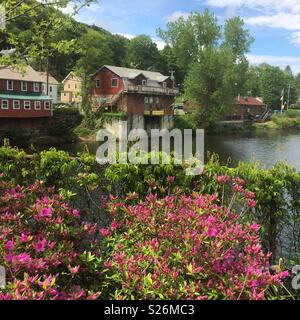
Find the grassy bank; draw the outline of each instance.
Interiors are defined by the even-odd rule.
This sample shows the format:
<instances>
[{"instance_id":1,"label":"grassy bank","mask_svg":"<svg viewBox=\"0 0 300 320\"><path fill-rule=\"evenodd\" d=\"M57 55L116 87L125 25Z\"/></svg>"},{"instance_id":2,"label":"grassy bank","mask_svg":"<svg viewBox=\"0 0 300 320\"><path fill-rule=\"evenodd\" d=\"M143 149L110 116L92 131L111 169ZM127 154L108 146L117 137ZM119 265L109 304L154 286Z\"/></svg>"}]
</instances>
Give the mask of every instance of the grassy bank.
<instances>
[{"instance_id":1,"label":"grassy bank","mask_svg":"<svg viewBox=\"0 0 300 320\"><path fill-rule=\"evenodd\" d=\"M258 123L253 126L258 130L269 130L267 129L276 130L296 129L300 129L300 110L287 110L281 114L277 114L273 115L270 121L263 123Z\"/></svg>"}]
</instances>

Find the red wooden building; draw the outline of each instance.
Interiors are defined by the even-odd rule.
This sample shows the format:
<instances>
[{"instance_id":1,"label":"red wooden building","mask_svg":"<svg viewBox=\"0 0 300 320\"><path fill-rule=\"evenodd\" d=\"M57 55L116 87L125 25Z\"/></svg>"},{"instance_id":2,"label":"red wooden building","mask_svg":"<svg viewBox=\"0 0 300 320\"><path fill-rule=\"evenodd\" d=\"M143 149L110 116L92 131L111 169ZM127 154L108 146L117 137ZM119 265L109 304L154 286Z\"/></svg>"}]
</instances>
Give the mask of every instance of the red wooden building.
<instances>
[{"instance_id":1,"label":"red wooden building","mask_svg":"<svg viewBox=\"0 0 300 320\"><path fill-rule=\"evenodd\" d=\"M99 69L96 73L92 75L93 85L92 91L94 110L101 108L108 107L114 107L125 112L129 115L142 115L155 116L172 115L173 111L172 106L175 101L175 96L178 91L175 87L173 79L169 76L165 76L160 73L112 66L105 65Z\"/></svg>"},{"instance_id":2,"label":"red wooden building","mask_svg":"<svg viewBox=\"0 0 300 320\"><path fill-rule=\"evenodd\" d=\"M236 100L234 105L230 111L226 113L222 120L222 122L243 122L259 120L265 113L267 111L267 107L266 106L260 98L254 97L248 96L250 97L245 97L239 96Z\"/></svg>"},{"instance_id":3,"label":"red wooden building","mask_svg":"<svg viewBox=\"0 0 300 320\"><path fill-rule=\"evenodd\" d=\"M42 86L43 80L39 74L29 66L24 72L6 68L0 68L0 129L17 128L33 128L44 127L48 120L53 114L51 98L42 93Z\"/></svg>"}]
</instances>

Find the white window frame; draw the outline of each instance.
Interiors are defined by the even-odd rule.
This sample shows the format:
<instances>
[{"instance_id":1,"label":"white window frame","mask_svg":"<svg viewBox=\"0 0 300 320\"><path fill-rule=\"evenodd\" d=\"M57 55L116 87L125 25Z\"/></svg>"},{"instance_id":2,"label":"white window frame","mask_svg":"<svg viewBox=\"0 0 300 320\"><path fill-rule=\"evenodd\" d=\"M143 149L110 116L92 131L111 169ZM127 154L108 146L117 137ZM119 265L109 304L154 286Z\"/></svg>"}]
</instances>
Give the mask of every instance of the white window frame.
<instances>
[{"instance_id":1,"label":"white window frame","mask_svg":"<svg viewBox=\"0 0 300 320\"><path fill-rule=\"evenodd\" d=\"M96 86L97 88L101 87L101 80L100 79L96 79Z\"/></svg>"},{"instance_id":2,"label":"white window frame","mask_svg":"<svg viewBox=\"0 0 300 320\"><path fill-rule=\"evenodd\" d=\"M167 87L167 82L163 82L163 88L166 89Z\"/></svg>"},{"instance_id":3,"label":"white window frame","mask_svg":"<svg viewBox=\"0 0 300 320\"><path fill-rule=\"evenodd\" d=\"M25 101L24 102L24 110L28 111L31 110L31 101L27 100ZM26 107L26 106L29 102L29 108Z\"/></svg>"},{"instance_id":4,"label":"white window frame","mask_svg":"<svg viewBox=\"0 0 300 320\"><path fill-rule=\"evenodd\" d=\"M35 92L39 92L40 90L40 86L38 82L34 82L33 85L33 91Z\"/></svg>"},{"instance_id":5,"label":"white window frame","mask_svg":"<svg viewBox=\"0 0 300 320\"><path fill-rule=\"evenodd\" d=\"M28 91L28 83L25 81L21 81L21 91L26 92ZM23 86L23 85L25 84L26 88L25 90Z\"/></svg>"},{"instance_id":6,"label":"white window frame","mask_svg":"<svg viewBox=\"0 0 300 320\"><path fill-rule=\"evenodd\" d=\"M35 101L34 102L34 106L35 110L41 110L41 101L37 100ZM37 107L37 105L39 102L39 107Z\"/></svg>"},{"instance_id":7,"label":"white window frame","mask_svg":"<svg viewBox=\"0 0 300 320\"><path fill-rule=\"evenodd\" d=\"M20 110L20 100L13 100L13 109L16 110ZM15 107L15 103L17 102L18 103L18 107Z\"/></svg>"},{"instance_id":8,"label":"white window frame","mask_svg":"<svg viewBox=\"0 0 300 320\"><path fill-rule=\"evenodd\" d=\"M147 80L143 79L142 82L142 86L147 86Z\"/></svg>"},{"instance_id":9,"label":"white window frame","mask_svg":"<svg viewBox=\"0 0 300 320\"><path fill-rule=\"evenodd\" d=\"M111 87L116 88L119 86L119 79L117 78L112 78L111 81ZM114 87L113 83L113 80L116 80L116 84Z\"/></svg>"},{"instance_id":10,"label":"white window frame","mask_svg":"<svg viewBox=\"0 0 300 320\"><path fill-rule=\"evenodd\" d=\"M7 80L7 90L9 91L13 91L14 87L14 83L13 80ZM9 83L11 83L11 88L9 87Z\"/></svg>"},{"instance_id":11,"label":"white window frame","mask_svg":"<svg viewBox=\"0 0 300 320\"><path fill-rule=\"evenodd\" d=\"M1 109L6 110L10 109L9 108L9 101L5 99L6 100L1 100ZM4 108L3 106L3 102L6 102L7 107Z\"/></svg>"},{"instance_id":12,"label":"white window frame","mask_svg":"<svg viewBox=\"0 0 300 320\"><path fill-rule=\"evenodd\" d=\"M44 101L44 110L51 110L51 103L48 99L47 101ZM46 105L49 105L49 107L46 107Z\"/></svg>"}]
</instances>

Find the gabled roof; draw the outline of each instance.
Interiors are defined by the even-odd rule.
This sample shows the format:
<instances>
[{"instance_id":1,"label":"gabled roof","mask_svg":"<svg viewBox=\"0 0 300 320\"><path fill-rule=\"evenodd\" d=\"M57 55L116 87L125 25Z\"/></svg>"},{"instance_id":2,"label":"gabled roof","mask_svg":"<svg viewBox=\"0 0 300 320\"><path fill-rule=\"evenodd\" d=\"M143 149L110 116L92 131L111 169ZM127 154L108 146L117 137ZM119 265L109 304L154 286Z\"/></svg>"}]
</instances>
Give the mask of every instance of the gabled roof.
<instances>
[{"instance_id":1,"label":"gabled roof","mask_svg":"<svg viewBox=\"0 0 300 320\"><path fill-rule=\"evenodd\" d=\"M145 76L148 80L153 81L162 82L168 79L169 77L170 76L165 76L158 72L147 71L145 70L141 70L129 68L118 67L114 66L105 65L99 69L95 74L97 73L104 68L106 68L110 70L120 77L123 78L134 79L141 74Z\"/></svg>"},{"instance_id":2,"label":"gabled roof","mask_svg":"<svg viewBox=\"0 0 300 320\"><path fill-rule=\"evenodd\" d=\"M0 79L15 80L25 81L34 82L43 82L43 80L39 73L35 71L32 67L28 66L26 69L24 75L21 70L18 70L10 68L1 68L0 66Z\"/></svg>"},{"instance_id":3,"label":"gabled roof","mask_svg":"<svg viewBox=\"0 0 300 320\"><path fill-rule=\"evenodd\" d=\"M49 74L49 76L48 83L54 85L58 85L59 83L54 77ZM42 78L44 83L47 83L47 72L39 72L39 73Z\"/></svg>"},{"instance_id":4,"label":"gabled roof","mask_svg":"<svg viewBox=\"0 0 300 320\"><path fill-rule=\"evenodd\" d=\"M75 80L79 81L80 82L83 80L72 71L65 77L65 79L61 82L63 83L68 80L69 77L72 76L76 79Z\"/></svg>"},{"instance_id":5,"label":"gabled roof","mask_svg":"<svg viewBox=\"0 0 300 320\"><path fill-rule=\"evenodd\" d=\"M261 99L253 97L243 97L241 96L237 98L237 101L238 105L256 106L265 106Z\"/></svg>"}]
</instances>

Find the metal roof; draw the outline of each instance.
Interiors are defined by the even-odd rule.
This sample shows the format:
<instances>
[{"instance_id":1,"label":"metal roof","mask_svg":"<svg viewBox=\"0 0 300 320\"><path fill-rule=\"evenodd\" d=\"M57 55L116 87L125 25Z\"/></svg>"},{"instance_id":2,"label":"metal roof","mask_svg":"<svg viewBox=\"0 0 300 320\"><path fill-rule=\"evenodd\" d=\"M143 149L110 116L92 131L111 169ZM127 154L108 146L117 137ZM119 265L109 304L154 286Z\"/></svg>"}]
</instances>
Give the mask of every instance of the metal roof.
<instances>
[{"instance_id":1,"label":"metal roof","mask_svg":"<svg viewBox=\"0 0 300 320\"><path fill-rule=\"evenodd\" d=\"M135 69L119 67L114 66L104 65L100 70L105 67L113 72L119 76L119 77L124 78L133 79L142 74L149 80L153 81L162 82L168 79L169 77L170 76L165 76L158 72L154 72L150 71Z\"/></svg>"},{"instance_id":2,"label":"metal roof","mask_svg":"<svg viewBox=\"0 0 300 320\"><path fill-rule=\"evenodd\" d=\"M1 93L0 94L0 99L6 99L23 100L51 100L52 98L46 95L39 95L29 94L27 95L23 94L17 95L19 94Z\"/></svg>"},{"instance_id":3,"label":"metal roof","mask_svg":"<svg viewBox=\"0 0 300 320\"><path fill-rule=\"evenodd\" d=\"M10 68L1 68L0 66L0 79L16 80L34 82L43 82L43 80L39 73L32 68L33 67L28 66L25 70L24 75L21 70L18 70Z\"/></svg>"},{"instance_id":4,"label":"metal roof","mask_svg":"<svg viewBox=\"0 0 300 320\"><path fill-rule=\"evenodd\" d=\"M49 74L48 81L49 84L58 85L59 83L54 77ZM38 72L39 74L42 78L44 83L47 83L47 72Z\"/></svg>"}]
</instances>

